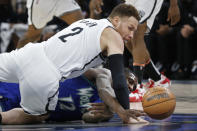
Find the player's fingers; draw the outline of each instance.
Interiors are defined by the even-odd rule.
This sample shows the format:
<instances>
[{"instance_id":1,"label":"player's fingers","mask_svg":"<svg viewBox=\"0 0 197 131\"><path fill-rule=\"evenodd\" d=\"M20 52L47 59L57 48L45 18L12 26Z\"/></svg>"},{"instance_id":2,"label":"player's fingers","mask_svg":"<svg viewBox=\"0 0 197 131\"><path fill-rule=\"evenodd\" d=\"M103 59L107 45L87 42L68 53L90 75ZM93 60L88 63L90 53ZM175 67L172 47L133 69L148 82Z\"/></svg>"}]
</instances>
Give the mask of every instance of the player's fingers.
<instances>
[{"instance_id":1,"label":"player's fingers","mask_svg":"<svg viewBox=\"0 0 197 131\"><path fill-rule=\"evenodd\" d=\"M177 24L180 20L180 16L177 14L175 15L171 18L171 25L173 25Z\"/></svg>"},{"instance_id":2,"label":"player's fingers","mask_svg":"<svg viewBox=\"0 0 197 131\"><path fill-rule=\"evenodd\" d=\"M100 13L102 12L101 6L97 4L96 7L97 12Z\"/></svg>"},{"instance_id":3,"label":"player's fingers","mask_svg":"<svg viewBox=\"0 0 197 131\"><path fill-rule=\"evenodd\" d=\"M133 110L138 112L141 113L146 113L142 110Z\"/></svg>"},{"instance_id":4,"label":"player's fingers","mask_svg":"<svg viewBox=\"0 0 197 131\"><path fill-rule=\"evenodd\" d=\"M103 112L104 110L99 108L93 107L86 109L89 111L98 111L96 110L101 111Z\"/></svg>"},{"instance_id":5,"label":"player's fingers","mask_svg":"<svg viewBox=\"0 0 197 131\"><path fill-rule=\"evenodd\" d=\"M140 116L140 113L136 112L135 113L131 112L130 111L130 116L133 117L135 116L136 117Z\"/></svg>"},{"instance_id":6,"label":"player's fingers","mask_svg":"<svg viewBox=\"0 0 197 131\"><path fill-rule=\"evenodd\" d=\"M103 106L105 104L101 103L88 103L92 106Z\"/></svg>"},{"instance_id":7,"label":"player's fingers","mask_svg":"<svg viewBox=\"0 0 197 131\"><path fill-rule=\"evenodd\" d=\"M145 116L147 114L142 111L138 110L132 110L128 112L131 114L133 114L138 117L141 116Z\"/></svg>"},{"instance_id":8,"label":"player's fingers","mask_svg":"<svg viewBox=\"0 0 197 131\"><path fill-rule=\"evenodd\" d=\"M172 18L174 19L171 19L171 24L172 26L176 24L176 18Z\"/></svg>"},{"instance_id":9,"label":"player's fingers","mask_svg":"<svg viewBox=\"0 0 197 131\"><path fill-rule=\"evenodd\" d=\"M105 108L107 108L107 106L103 103L92 103L91 106L99 106Z\"/></svg>"},{"instance_id":10,"label":"player's fingers","mask_svg":"<svg viewBox=\"0 0 197 131\"><path fill-rule=\"evenodd\" d=\"M147 115L144 111L138 110L139 115L142 116L146 116Z\"/></svg>"},{"instance_id":11,"label":"player's fingers","mask_svg":"<svg viewBox=\"0 0 197 131\"><path fill-rule=\"evenodd\" d=\"M175 15L171 17L171 21L170 24L173 25L175 24L176 20L176 16Z\"/></svg>"},{"instance_id":12,"label":"player's fingers","mask_svg":"<svg viewBox=\"0 0 197 131\"><path fill-rule=\"evenodd\" d=\"M99 0L101 6L104 5L103 0Z\"/></svg>"},{"instance_id":13,"label":"player's fingers","mask_svg":"<svg viewBox=\"0 0 197 131\"><path fill-rule=\"evenodd\" d=\"M104 113L103 111L97 110L93 110L92 109L91 114L96 115L100 115Z\"/></svg>"},{"instance_id":14,"label":"player's fingers","mask_svg":"<svg viewBox=\"0 0 197 131\"><path fill-rule=\"evenodd\" d=\"M93 106L92 109L95 110L105 110L105 108L101 106Z\"/></svg>"},{"instance_id":15,"label":"player's fingers","mask_svg":"<svg viewBox=\"0 0 197 131\"><path fill-rule=\"evenodd\" d=\"M103 103L91 103L90 106L94 107L92 106L96 107L100 107L104 109L106 108L105 104Z\"/></svg>"},{"instance_id":16,"label":"player's fingers","mask_svg":"<svg viewBox=\"0 0 197 131\"><path fill-rule=\"evenodd\" d=\"M136 120L138 121L138 119L135 115L131 114L130 113L130 117L131 117Z\"/></svg>"},{"instance_id":17,"label":"player's fingers","mask_svg":"<svg viewBox=\"0 0 197 131\"><path fill-rule=\"evenodd\" d=\"M180 20L180 19L179 15L176 15L173 25L177 24Z\"/></svg>"},{"instance_id":18,"label":"player's fingers","mask_svg":"<svg viewBox=\"0 0 197 131\"><path fill-rule=\"evenodd\" d=\"M103 106L93 106L88 109L92 110L103 110L107 109Z\"/></svg>"},{"instance_id":19,"label":"player's fingers","mask_svg":"<svg viewBox=\"0 0 197 131\"><path fill-rule=\"evenodd\" d=\"M136 116L139 116L137 117L142 116L146 116L147 114L146 113L136 112L136 114L135 112Z\"/></svg>"},{"instance_id":20,"label":"player's fingers","mask_svg":"<svg viewBox=\"0 0 197 131\"><path fill-rule=\"evenodd\" d=\"M130 118L128 122L126 123L129 124L138 124L140 122L135 119L131 118Z\"/></svg>"}]
</instances>

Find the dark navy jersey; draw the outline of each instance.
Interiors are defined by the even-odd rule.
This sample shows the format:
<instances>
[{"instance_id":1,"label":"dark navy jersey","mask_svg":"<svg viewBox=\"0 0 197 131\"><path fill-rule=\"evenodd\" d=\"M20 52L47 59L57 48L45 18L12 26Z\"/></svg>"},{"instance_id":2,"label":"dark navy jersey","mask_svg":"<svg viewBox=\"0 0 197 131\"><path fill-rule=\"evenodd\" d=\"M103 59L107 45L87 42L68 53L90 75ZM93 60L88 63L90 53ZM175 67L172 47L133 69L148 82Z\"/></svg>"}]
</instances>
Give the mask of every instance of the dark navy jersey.
<instances>
[{"instance_id":1,"label":"dark navy jersey","mask_svg":"<svg viewBox=\"0 0 197 131\"><path fill-rule=\"evenodd\" d=\"M82 115L86 110L89 105L88 104L88 103L97 102L101 102L99 98L97 90L95 86L85 78L81 75L80 77L69 79L61 83L60 84L58 99L58 102L55 111L51 112L50 111L50 116L49 120L56 121L81 120ZM18 84L0 82L0 104L3 112L17 107L20 107L20 95L19 88Z\"/></svg>"},{"instance_id":2,"label":"dark navy jersey","mask_svg":"<svg viewBox=\"0 0 197 131\"><path fill-rule=\"evenodd\" d=\"M19 85L14 83L8 83L0 82L0 107L2 111L7 111L14 108L19 107L20 107L20 103L21 97L20 99Z\"/></svg>"}]
</instances>

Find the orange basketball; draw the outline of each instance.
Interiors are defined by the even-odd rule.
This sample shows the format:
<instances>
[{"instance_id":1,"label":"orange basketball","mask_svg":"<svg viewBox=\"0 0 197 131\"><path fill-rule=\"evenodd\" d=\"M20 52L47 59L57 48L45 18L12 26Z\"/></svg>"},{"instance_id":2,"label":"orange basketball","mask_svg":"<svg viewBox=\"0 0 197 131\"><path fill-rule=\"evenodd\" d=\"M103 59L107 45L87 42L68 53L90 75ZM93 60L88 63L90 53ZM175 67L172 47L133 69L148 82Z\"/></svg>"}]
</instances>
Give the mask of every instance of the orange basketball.
<instances>
[{"instance_id":1,"label":"orange basketball","mask_svg":"<svg viewBox=\"0 0 197 131\"><path fill-rule=\"evenodd\" d=\"M174 111L176 104L176 99L174 95L169 89L162 87L154 87L150 89L144 94L142 101L142 105L144 110L144 112L146 112L148 116L154 119L156 119L161 120L166 118L170 116Z\"/></svg>"}]
</instances>

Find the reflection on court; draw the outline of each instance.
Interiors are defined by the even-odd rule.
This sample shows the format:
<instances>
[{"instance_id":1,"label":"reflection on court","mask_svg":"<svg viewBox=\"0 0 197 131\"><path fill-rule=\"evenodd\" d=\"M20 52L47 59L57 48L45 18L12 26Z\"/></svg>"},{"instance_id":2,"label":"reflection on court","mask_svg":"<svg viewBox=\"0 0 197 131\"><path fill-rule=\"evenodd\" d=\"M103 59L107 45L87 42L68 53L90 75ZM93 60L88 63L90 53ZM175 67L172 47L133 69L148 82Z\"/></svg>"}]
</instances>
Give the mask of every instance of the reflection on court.
<instances>
[{"instance_id":1,"label":"reflection on court","mask_svg":"<svg viewBox=\"0 0 197 131\"><path fill-rule=\"evenodd\" d=\"M81 121L76 121L61 123L46 123L34 125L2 125L1 124L0 129L4 131L17 131L15 130L21 131L26 130L26 131L30 130L34 131L39 130L39 131L44 130L44 131L61 130L69 130L76 131L74 130L87 131L161 131L196 131L197 129L197 82L195 81L175 81L172 83L172 87L171 89L174 93L176 97L177 103L176 108L174 114L170 117L164 120L154 120L146 116L147 117L143 117L151 123L145 125L141 124L135 124L129 125L123 124L116 114L110 121L111 122L106 122L95 124L86 124ZM131 107L141 109L141 103L131 103Z\"/></svg>"}]
</instances>

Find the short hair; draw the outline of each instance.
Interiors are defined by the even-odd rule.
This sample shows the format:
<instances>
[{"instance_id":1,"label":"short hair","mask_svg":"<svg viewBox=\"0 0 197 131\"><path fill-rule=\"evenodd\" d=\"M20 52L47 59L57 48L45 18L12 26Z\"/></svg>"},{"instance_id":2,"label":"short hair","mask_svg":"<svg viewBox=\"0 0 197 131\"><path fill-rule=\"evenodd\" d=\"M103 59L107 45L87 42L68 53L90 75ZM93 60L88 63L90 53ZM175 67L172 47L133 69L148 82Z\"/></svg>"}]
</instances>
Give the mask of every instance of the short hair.
<instances>
[{"instance_id":1,"label":"short hair","mask_svg":"<svg viewBox=\"0 0 197 131\"><path fill-rule=\"evenodd\" d=\"M110 14L109 17L112 18L116 16L123 17L129 17L134 16L132 17L136 18L139 22L140 18L139 14L136 8L130 4L128 4L122 3L124 4L120 4L115 7L114 8Z\"/></svg>"}]
</instances>

